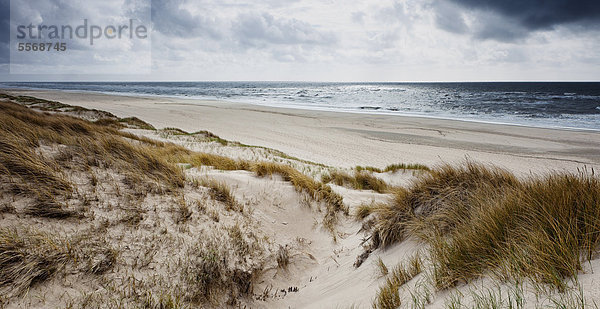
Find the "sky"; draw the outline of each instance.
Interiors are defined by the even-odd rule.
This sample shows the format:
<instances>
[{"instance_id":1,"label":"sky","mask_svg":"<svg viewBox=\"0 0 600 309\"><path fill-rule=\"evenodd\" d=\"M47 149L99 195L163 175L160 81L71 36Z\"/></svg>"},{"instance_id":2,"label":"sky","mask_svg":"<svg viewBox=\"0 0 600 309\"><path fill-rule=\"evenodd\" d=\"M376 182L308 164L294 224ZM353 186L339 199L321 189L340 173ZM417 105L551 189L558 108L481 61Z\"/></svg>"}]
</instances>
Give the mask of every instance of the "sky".
<instances>
[{"instance_id":1,"label":"sky","mask_svg":"<svg viewBox=\"0 0 600 309\"><path fill-rule=\"evenodd\" d=\"M324 0L271 0L247 2L228 0L215 1L193 0L114 0L122 6L112 10L94 8L107 1L59 0L14 0L12 9L9 0L0 1L0 81L70 80L211 81L215 80L238 81L460 81L563 81L600 81L600 0L380 0L346 1ZM135 66L137 57L114 57L119 71L85 74L9 74L11 27L11 14L34 19L40 23L64 19L73 22L113 15L123 18L138 6L151 1L150 19L149 72L133 75L126 65ZM84 69L90 64L79 57L53 58L49 55L35 58L50 67L73 66ZM81 50L93 53L96 58L116 47L101 42L93 46L81 46ZM135 48L126 44L125 48L138 53Z\"/></svg>"}]
</instances>

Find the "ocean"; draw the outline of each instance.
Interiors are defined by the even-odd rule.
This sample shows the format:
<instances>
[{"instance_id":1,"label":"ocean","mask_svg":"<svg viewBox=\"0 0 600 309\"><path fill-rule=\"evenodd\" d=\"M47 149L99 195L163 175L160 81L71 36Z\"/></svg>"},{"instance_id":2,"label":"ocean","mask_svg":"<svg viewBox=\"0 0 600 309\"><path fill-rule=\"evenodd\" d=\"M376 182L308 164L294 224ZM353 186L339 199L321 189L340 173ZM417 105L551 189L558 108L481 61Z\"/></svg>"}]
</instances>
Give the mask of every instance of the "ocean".
<instances>
[{"instance_id":1,"label":"ocean","mask_svg":"<svg viewBox=\"0 0 600 309\"><path fill-rule=\"evenodd\" d=\"M34 82L2 82L0 87L11 88L55 89L59 90L101 92L110 94L156 96L222 100L268 106L378 114L406 115L488 122L543 127L555 127L600 130L600 83L596 82L473 82L441 83L334 83L312 82Z\"/></svg>"}]
</instances>

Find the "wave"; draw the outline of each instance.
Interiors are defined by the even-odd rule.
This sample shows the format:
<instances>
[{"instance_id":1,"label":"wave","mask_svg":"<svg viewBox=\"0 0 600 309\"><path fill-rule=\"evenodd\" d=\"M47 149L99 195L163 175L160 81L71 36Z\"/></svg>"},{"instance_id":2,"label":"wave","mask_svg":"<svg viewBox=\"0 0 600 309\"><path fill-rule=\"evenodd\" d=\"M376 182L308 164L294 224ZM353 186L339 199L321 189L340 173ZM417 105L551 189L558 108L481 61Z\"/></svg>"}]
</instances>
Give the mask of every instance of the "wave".
<instances>
[{"instance_id":1,"label":"wave","mask_svg":"<svg viewBox=\"0 0 600 309\"><path fill-rule=\"evenodd\" d=\"M110 93L123 95L158 96L166 96L195 99L222 99L235 102L296 108L363 112L368 113L379 113L421 115L458 119L466 119L541 126L552 126L600 129L600 83L328 83L306 82L63 82L23 83L3 82L5 88L29 88Z\"/></svg>"}]
</instances>

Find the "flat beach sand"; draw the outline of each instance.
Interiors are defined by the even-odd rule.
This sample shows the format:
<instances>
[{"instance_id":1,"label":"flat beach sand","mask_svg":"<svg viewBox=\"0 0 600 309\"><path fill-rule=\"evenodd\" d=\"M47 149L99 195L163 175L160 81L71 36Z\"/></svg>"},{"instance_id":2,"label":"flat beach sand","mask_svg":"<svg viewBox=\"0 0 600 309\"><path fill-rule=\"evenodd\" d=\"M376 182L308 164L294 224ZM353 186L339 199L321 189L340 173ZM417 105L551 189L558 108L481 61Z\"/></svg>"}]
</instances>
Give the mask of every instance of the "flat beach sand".
<instances>
[{"instance_id":1,"label":"flat beach sand","mask_svg":"<svg viewBox=\"0 0 600 309\"><path fill-rule=\"evenodd\" d=\"M321 111L281 108L218 101L155 97L140 97L87 93L38 90L10 90L13 94L28 95L73 105L108 111L120 117L135 116L159 128L174 127L190 132L207 130L223 138L251 145L269 147L299 158L337 167L372 166L381 168L394 163L418 163L431 166L442 163L455 163L467 159L496 165L510 170L519 175L538 174L553 170L575 171L584 167L598 169L600 165L600 132L579 130L542 128L407 116Z\"/></svg>"}]
</instances>

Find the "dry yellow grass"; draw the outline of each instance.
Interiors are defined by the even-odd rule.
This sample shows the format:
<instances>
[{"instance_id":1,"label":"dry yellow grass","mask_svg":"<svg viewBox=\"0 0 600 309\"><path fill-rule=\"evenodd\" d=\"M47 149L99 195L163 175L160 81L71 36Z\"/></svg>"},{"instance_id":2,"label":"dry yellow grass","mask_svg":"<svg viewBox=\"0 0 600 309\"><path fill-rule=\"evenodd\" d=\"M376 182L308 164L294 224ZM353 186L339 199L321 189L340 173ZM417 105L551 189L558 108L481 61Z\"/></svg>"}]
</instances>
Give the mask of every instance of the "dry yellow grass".
<instances>
[{"instance_id":1,"label":"dry yellow grass","mask_svg":"<svg viewBox=\"0 0 600 309\"><path fill-rule=\"evenodd\" d=\"M600 179L591 171L581 171L575 174L557 173L542 177L519 180L507 171L468 162L462 167L443 166L433 170L406 190L397 192L395 200L387 206L374 208L375 218L373 238L373 247L384 247L400 241L411 235L417 236L429 244L435 284L438 289L448 288L459 282L467 282L489 271L503 278L515 278L528 277L541 284L549 284L560 289L564 288L564 279L576 275L581 269L582 260L589 259L597 252L600 241Z\"/></svg>"},{"instance_id":2,"label":"dry yellow grass","mask_svg":"<svg viewBox=\"0 0 600 309\"><path fill-rule=\"evenodd\" d=\"M352 175L343 172L337 171L333 171L328 174L323 175L322 180L325 183L333 182L335 184L339 186L346 186L354 189L361 190L372 190L379 193L385 193L389 191L389 186L382 180L366 172L362 171L357 171Z\"/></svg>"},{"instance_id":3,"label":"dry yellow grass","mask_svg":"<svg viewBox=\"0 0 600 309\"><path fill-rule=\"evenodd\" d=\"M488 191L472 198L471 217L451 217L457 228L447 236L439 235L431 237L432 249L432 257L436 267L435 275L436 285L440 288L451 286L460 281L467 281L482 274L488 270L492 270L502 277L528 277L539 283L546 283L561 289L565 288L564 279L576 275L582 268L582 261L589 259L597 252L600 239L600 180L587 172L576 174L561 174L551 175L538 179L532 179L501 193Z\"/></svg>"},{"instance_id":4,"label":"dry yellow grass","mask_svg":"<svg viewBox=\"0 0 600 309\"><path fill-rule=\"evenodd\" d=\"M428 171L431 169L425 165L419 164L414 164L398 163L389 165L382 169L370 166L356 166L355 169L360 172L365 170L368 171L380 173L391 172L395 172L399 170L419 170Z\"/></svg>"},{"instance_id":5,"label":"dry yellow grass","mask_svg":"<svg viewBox=\"0 0 600 309\"><path fill-rule=\"evenodd\" d=\"M362 204L358 206L357 206L355 211L354 216L356 219L357 220L363 220L373 212L374 205L372 204Z\"/></svg>"},{"instance_id":6,"label":"dry yellow grass","mask_svg":"<svg viewBox=\"0 0 600 309\"><path fill-rule=\"evenodd\" d=\"M387 275L385 282L379 289L371 308L378 309L394 309L399 308L402 303L399 294L399 288L411 280L422 271L422 262L419 256L414 256L407 265L400 264L394 267L389 275Z\"/></svg>"},{"instance_id":7,"label":"dry yellow grass","mask_svg":"<svg viewBox=\"0 0 600 309\"><path fill-rule=\"evenodd\" d=\"M181 187L184 181L183 172L160 157L156 150L156 145L148 145L142 140L136 145L125 140L132 137L112 128L69 116L59 115L45 115L16 104L1 102L0 127L0 169L13 179L17 189L52 196L68 193L71 187L56 166L82 161L86 166L98 166L100 162L107 167L119 169L130 176L132 184L142 181L152 183L168 184L161 189L169 190ZM38 149L41 145L54 146L67 146L59 149L59 155L53 157L43 156Z\"/></svg>"},{"instance_id":8,"label":"dry yellow grass","mask_svg":"<svg viewBox=\"0 0 600 309\"><path fill-rule=\"evenodd\" d=\"M0 231L0 289L3 295L12 296L18 296L37 283L46 280L51 277L59 270L63 268L73 257L68 243L47 234L30 230L1 228Z\"/></svg>"},{"instance_id":9,"label":"dry yellow grass","mask_svg":"<svg viewBox=\"0 0 600 309\"><path fill-rule=\"evenodd\" d=\"M232 194L230 188L226 183L218 181L214 179L202 179L200 182L201 186L205 187L209 189L209 193L212 199L222 202L226 207L227 211L236 211L243 212L243 207L235 198Z\"/></svg>"}]
</instances>

